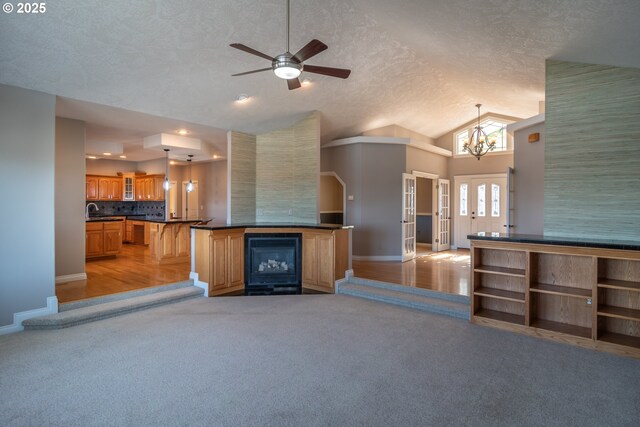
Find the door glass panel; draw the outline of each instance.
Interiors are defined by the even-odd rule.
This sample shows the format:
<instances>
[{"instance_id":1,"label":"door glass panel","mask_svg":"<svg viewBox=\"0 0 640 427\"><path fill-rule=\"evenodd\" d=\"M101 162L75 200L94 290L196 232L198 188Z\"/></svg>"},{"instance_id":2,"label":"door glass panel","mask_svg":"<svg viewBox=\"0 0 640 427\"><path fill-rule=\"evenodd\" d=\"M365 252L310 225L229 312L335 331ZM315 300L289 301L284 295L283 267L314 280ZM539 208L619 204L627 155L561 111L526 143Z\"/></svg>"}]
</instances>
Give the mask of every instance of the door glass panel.
<instances>
[{"instance_id":1,"label":"door glass panel","mask_svg":"<svg viewBox=\"0 0 640 427\"><path fill-rule=\"evenodd\" d=\"M465 182L465 184L461 184L459 190L460 198L459 202L460 206L460 216L467 216L468 196L468 186Z\"/></svg>"},{"instance_id":2,"label":"door glass panel","mask_svg":"<svg viewBox=\"0 0 640 427\"><path fill-rule=\"evenodd\" d=\"M500 215L500 186L496 184L492 184L491 207L491 216L494 217L499 217Z\"/></svg>"},{"instance_id":3,"label":"door glass panel","mask_svg":"<svg viewBox=\"0 0 640 427\"><path fill-rule=\"evenodd\" d=\"M486 203L486 189L485 184L480 184L482 185L478 185L478 189L477 200L478 200L477 215L483 217L486 215L485 209Z\"/></svg>"}]
</instances>

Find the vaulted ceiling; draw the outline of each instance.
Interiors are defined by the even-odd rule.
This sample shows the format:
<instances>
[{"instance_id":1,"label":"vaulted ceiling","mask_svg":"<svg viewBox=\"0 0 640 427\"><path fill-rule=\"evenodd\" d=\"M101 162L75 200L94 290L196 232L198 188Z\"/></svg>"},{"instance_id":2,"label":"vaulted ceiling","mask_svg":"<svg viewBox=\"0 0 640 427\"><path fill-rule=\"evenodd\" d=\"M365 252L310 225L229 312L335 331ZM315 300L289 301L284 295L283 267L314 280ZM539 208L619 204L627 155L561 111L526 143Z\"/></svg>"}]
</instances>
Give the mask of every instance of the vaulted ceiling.
<instances>
[{"instance_id":1,"label":"vaulted ceiling","mask_svg":"<svg viewBox=\"0 0 640 427\"><path fill-rule=\"evenodd\" d=\"M315 37L330 47L307 63L352 69L352 75L346 80L305 73L314 80L310 86L291 91L269 71L235 78L230 74L270 66L266 60L230 48L229 43L242 43L273 56L285 51L285 0L99 1L69 0L47 3L47 12L38 16L0 13L0 83L38 90L70 98L222 129L258 133L286 126L314 109L322 112L322 140L352 136L369 129L396 124L434 138L475 117L474 103L483 103L483 110L524 118L538 113L538 101L544 100L544 60L548 58L640 68L640 0L291 0L291 48L294 52ZM238 104L233 101L240 93L251 95L250 103Z\"/></svg>"}]
</instances>

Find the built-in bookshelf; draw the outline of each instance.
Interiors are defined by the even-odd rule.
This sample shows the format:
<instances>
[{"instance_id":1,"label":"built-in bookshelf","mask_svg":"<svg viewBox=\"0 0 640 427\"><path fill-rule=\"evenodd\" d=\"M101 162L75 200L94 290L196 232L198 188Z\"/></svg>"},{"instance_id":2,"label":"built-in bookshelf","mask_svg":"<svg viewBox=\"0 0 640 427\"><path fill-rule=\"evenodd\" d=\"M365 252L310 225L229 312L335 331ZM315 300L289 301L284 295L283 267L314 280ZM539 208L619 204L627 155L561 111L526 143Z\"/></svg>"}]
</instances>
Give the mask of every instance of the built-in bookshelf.
<instances>
[{"instance_id":1,"label":"built-in bookshelf","mask_svg":"<svg viewBox=\"0 0 640 427\"><path fill-rule=\"evenodd\" d=\"M471 322L507 329L587 347L640 357L640 252L634 251L478 240L472 240L471 254L472 260L472 275Z\"/></svg>"}]
</instances>

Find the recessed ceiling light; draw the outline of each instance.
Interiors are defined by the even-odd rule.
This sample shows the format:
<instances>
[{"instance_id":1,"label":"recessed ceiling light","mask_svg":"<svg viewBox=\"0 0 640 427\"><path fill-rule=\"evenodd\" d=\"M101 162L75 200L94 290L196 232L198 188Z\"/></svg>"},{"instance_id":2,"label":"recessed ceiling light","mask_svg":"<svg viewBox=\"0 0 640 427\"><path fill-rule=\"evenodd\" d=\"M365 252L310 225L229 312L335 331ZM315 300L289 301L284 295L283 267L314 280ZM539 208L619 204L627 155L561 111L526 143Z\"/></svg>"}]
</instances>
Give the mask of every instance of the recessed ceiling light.
<instances>
[{"instance_id":1,"label":"recessed ceiling light","mask_svg":"<svg viewBox=\"0 0 640 427\"><path fill-rule=\"evenodd\" d=\"M306 78L302 80L301 85L304 86L308 86L312 83L312 79L308 78Z\"/></svg>"},{"instance_id":2,"label":"recessed ceiling light","mask_svg":"<svg viewBox=\"0 0 640 427\"><path fill-rule=\"evenodd\" d=\"M176 162L172 160L173 161L168 162L171 164L169 165L175 165Z\"/></svg>"},{"instance_id":3,"label":"recessed ceiling light","mask_svg":"<svg viewBox=\"0 0 640 427\"><path fill-rule=\"evenodd\" d=\"M128 157L126 155L125 155L118 156L122 159L126 159Z\"/></svg>"},{"instance_id":4,"label":"recessed ceiling light","mask_svg":"<svg viewBox=\"0 0 640 427\"><path fill-rule=\"evenodd\" d=\"M250 98L249 95L245 94L241 94L237 96L236 101L238 103L244 103L248 102Z\"/></svg>"},{"instance_id":5,"label":"recessed ceiling light","mask_svg":"<svg viewBox=\"0 0 640 427\"><path fill-rule=\"evenodd\" d=\"M189 130L185 129L180 129L176 131L178 132L177 133L184 136L185 135L189 134L190 132Z\"/></svg>"},{"instance_id":6,"label":"recessed ceiling light","mask_svg":"<svg viewBox=\"0 0 640 427\"><path fill-rule=\"evenodd\" d=\"M92 155L88 155L87 158L90 159L97 159L97 157Z\"/></svg>"},{"instance_id":7,"label":"recessed ceiling light","mask_svg":"<svg viewBox=\"0 0 640 427\"><path fill-rule=\"evenodd\" d=\"M215 153L213 156L213 159L217 159L218 157L217 153L216 155Z\"/></svg>"},{"instance_id":8,"label":"recessed ceiling light","mask_svg":"<svg viewBox=\"0 0 640 427\"><path fill-rule=\"evenodd\" d=\"M107 156L111 156L111 153L107 152L104 152L103 155Z\"/></svg>"}]
</instances>

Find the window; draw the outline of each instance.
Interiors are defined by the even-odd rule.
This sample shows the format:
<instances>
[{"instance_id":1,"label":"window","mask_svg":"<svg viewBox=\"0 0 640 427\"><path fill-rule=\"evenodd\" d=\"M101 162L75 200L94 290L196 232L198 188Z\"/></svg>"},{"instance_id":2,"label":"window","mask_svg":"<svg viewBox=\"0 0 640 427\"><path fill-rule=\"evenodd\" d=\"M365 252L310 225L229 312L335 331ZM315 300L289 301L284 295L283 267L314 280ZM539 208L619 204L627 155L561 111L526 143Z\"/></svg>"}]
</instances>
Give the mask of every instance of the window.
<instances>
[{"instance_id":1,"label":"window","mask_svg":"<svg viewBox=\"0 0 640 427\"><path fill-rule=\"evenodd\" d=\"M491 212L491 216L494 217L499 217L500 215L500 186L496 184L492 184L492 192L491 207L492 205Z\"/></svg>"},{"instance_id":2,"label":"window","mask_svg":"<svg viewBox=\"0 0 640 427\"><path fill-rule=\"evenodd\" d=\"M460 185L460 191L459 189L460 199L459 201L460 205L460 216L467 216L468 196L467 197L468 191L468 186L466 183Z\"/></svg>"},{"instance_id":3,"label":"window","mask_svg":"<svg viewBox=\"0 0 640 427\"><path fill-rule=\"evenodd\" d=\"M484 217L485 215L486 197L486 189L485 184L480 184L482 185L478 185L477 197L478 203L477 211L479 217Z\"/></svg>"},{"instance_id":4,"label":"window","mask_svg":"<svg viewBox=\"0 0 640 427\"><path fill-rule=\"evenodd\" d=\"M485 118L480 124L481 128L486 133L488 140L495 136L496 140L495 148L491 152L501 152L509 151L506 128L508 122L494 119L492 118ZM476 126L476 121L470 127L454 133L454 145L455 155L471 155L463 149L464 144L471 136Z\"/></svg>"}]
</instances>

